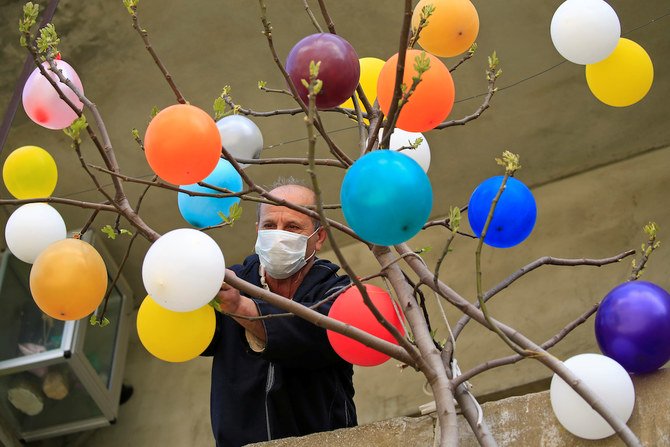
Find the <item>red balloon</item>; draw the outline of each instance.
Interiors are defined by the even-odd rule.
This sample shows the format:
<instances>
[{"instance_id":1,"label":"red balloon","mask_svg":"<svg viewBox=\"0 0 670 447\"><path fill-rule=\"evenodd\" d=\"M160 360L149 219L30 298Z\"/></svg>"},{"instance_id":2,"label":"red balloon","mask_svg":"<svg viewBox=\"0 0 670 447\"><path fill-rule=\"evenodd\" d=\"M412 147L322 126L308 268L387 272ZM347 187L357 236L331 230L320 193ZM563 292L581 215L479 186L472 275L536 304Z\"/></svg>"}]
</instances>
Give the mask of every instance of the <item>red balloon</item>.
<instances>
[{"instance_id":1,"label":"red balloon","mask_svg":"<svg viewBox=\"0 0 670 447\"><path fill-rule=\"evenodd\" d=\"M455 89L452 77L448 69L438 58L431 54L425 53L430 60L430 68L422 75L421 80L407 102L403 107L396 123L396 127L409 132L425 132L434 128L448 116L453 106L455 98ZM394 54L385 64L379 76L377 88L379 105L384 114L388 114L393 96L393 91L395 82L398 54ZM412 77L416 76L414 65L415 58L423 52L417 50L408 50L406 54L403 82L409 90L413 82Z\"/></svg>"},{"instance_id":2,"label":"red balloon","mask_svg":"<svg viewBox=\"0 0 670 447\"><path fill-rule=\"evenodd\" d=\"M294 46L287 57L285 67L302 100L307 104L308 100L308 91L302 83L303 79L309 82L309 66L311 61L321 62L317 78L323 81L322 89L316 96L316 106L319 110L338 106L352 96L359 82L360 72L360 66L357 53L351 45L344 39L337 35L326 33L317 33L305 37Z\"/></svg>"},{"instance_id":3,"label":"red balloon","mask_svg":"<svg viewBox=\"0 0 670 447\"><path fill-rule=\"evenodd\" d=\"M329 312L329 317L341 321L392 343L397 344L395 339L377 320L371 311L364 302L361 294L356 287L352 287L339 296L333 304ZM331 345L337 354L349 363L361 366L375 366L383 363L391 357L337 332L328 330L327 335ZM404 329L398 316L399 312L396 306L387 292L379 287L373 285L365 284L368 295L375 306L380 312L400 333L404 335Z\"/></svg>"},{"instance_id":4,"label":"red balloon","mask_svg":"<svg viewBox=\"0 0 670 447\"><path fill-rule=\"evenodd\" d=\"M191 184L200 182L214 170L220 158L222 150L221 138L214 120L204 111L194 106L185 104L177 104L166 108L157 114L152 120L147 128L144 139L145 155L150 166L157 175L168 182L178 185Z\"/></svg>"}]
</instances>

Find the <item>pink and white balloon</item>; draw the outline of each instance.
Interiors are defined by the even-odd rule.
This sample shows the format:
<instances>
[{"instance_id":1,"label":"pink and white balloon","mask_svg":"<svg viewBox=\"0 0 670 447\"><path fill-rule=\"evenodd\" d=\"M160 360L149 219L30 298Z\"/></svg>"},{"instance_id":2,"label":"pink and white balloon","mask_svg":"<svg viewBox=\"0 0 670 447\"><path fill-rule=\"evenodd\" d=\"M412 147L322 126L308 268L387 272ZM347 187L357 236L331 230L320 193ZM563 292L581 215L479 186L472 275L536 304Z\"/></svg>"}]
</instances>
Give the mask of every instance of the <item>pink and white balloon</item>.
<instances>
[{"instance_id":1,"label":"pink and white balloon","mask_svg":"<svg viewBox=\"0 0 670 447\"><path fill-rule=\"evenodd\" d=\"M260 130L254 122L247 118L241 115L230 115L219 120L216 124L220 134L223 147L235 158L254 159L258 159L264 144L262 135ZM240 167L245 168L250 165L241 163Z\"/></svg>"},{"instance_id":2,"label":"pink and white balloon","mask_svg":"<svg viewBox=\"0 0 670 447\"><path fill-rule=\"evenodd\" d=\"M625 423L631 416L635 400L635 394L632 380L624 368L611 358L599 354L587 353L572 357L564 362L565 366L571 370L586 386L592 390L613 413ZM615 433L609 424L560 377L554 373L550 387L550 399L553 410L557 418L563 427L574 435L582 438L595 440L605 438Z\"/></svg>"},{"instance_id":3,"label":"pink and white balloon","mask_svg":"<svg viewBox=\"0 0 670 447\"><path fill-rule=\"evenodd\" d=\"M159 238L149 249L143 261L142 272L143 283L148 294L159 304L167 309L178 312L188 312L198 309L207 304L214 298L220 289L225 275L225 262L224 257L217 243L208 235L197 230L183 228L170 231Z\"/></svg>"},{"instance_id":4,"label":"pink and white balloon","mask_svg":"<svg viewBox=\"0 0 670 447\"><path fill-rule=\"evenodd\" d=\"M430 149L427 141L424 135L419 132L409 132L395 127L390 138L389 149L399 152L415 160L420 165L424 172L428 171L430 165L431 157ZM419 137L422 140L415 150L410 147L416 142ZM382 131L380 131L379 137L381 140Z\"/></svg>"},{"instance_id":5,"label":"pink and white balloon","mask_svg":"<svg viewBox=\"0 0 670 447\"><path fill-rule=\"evenodd\" d=\"M66 227L63 219L56 209L45 203L31 203L22 206L15 210L8 219L5 229L5 238L9 249L16 257L25 262L32 264L43 250L53 243L66 238Z\"/></svg>"},{"instance_id":6,"label":"pink and white balloon","mask_svg":"<svg viewBox=\"0 0 670 447\"><path fill-rule=\"evenodd\" d=\"M26 81L23 91L22 99L24 110L32 121L48 129L59 130L70 126L77 116L70 106L61 98L56 90L36 67ZM57 84L67 98L78 108L82 109L83 105L75 93L65 84L61 82L56 74L50 70L48 63L44 61L43 65L49 75ZM66 62L62 60L54 60L55 64L62 72L65 78L69 79L78 90L83 94L83 87L79 77L73 68Z\"/></svg>"},{"instance_id":7,"label":"pink and white balloon","mask_svg":"<svg viewBox=\"0 0 670 447\"><path fill-rule=\"evenodd\" d=\"M619 19L613 8L606 2L602 0L567 0L559 6L552 18L550 30L553 43L558 52L565 58L574 63L583 65L596 63L608 57L614 50L620 38L621 30Z\"/></svg>"}]
</instances>

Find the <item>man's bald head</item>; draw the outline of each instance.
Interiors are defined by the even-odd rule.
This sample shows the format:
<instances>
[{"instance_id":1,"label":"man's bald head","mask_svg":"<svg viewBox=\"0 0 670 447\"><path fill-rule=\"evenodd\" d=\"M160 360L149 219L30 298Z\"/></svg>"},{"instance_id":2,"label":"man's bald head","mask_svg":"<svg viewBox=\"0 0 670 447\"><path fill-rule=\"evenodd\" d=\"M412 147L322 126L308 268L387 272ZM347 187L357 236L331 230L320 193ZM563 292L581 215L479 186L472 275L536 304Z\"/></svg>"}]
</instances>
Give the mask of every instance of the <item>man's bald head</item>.
<instances>
[{"instance_id":1,"label":"man's bald head","mask_svg":"<svg viewBox=\"0 0 670 447\"><path fill-rule=\"evenodd\" d=\"M316 195L312 189L299 183L295 179L291 178L288 180L280 181L275 183L269 193L274 196L296 205L312 207L314 210L316 206ZM265 209L274 205L259 203L257 210L257 220L260 222ZM319 219L312 219L315 229L320 228L320 223Z\"/></svg>"}]
</instances>

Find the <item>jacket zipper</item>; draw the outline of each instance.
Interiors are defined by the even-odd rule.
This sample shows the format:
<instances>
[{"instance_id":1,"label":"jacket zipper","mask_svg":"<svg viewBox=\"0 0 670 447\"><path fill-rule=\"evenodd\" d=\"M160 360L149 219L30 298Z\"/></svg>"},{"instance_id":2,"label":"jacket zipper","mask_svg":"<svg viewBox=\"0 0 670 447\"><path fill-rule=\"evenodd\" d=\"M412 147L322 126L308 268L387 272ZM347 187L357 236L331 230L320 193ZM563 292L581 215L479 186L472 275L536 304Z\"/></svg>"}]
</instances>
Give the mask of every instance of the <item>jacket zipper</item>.
<instances>
[{"instance_id":1,"label":"jacket zipper","mask_svg":"<svg viewBox=\"0 0 670 447\"><path fill-rule=\"evenodd\" d=\"M267 378L266 382L265 393L265 407L266 425L268 440L272 440L271 431L269 412L269 393L272 388L274 384L274 364L270 361L268 368Z\"/></svg>"}]
</instances>

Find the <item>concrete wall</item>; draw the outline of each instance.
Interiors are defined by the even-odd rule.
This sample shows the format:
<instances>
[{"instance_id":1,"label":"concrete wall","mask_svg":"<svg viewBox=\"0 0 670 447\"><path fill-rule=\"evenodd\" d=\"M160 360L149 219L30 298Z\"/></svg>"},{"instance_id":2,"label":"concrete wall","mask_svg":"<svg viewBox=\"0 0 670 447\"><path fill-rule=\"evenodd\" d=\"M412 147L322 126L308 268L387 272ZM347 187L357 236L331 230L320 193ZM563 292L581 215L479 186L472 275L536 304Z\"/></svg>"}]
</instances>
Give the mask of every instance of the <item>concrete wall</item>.
<instances>
[{"instance_id":1,"label":"concrete wall","mask_svg":"<svg viewBox=\"0 0 670 447\"><path fill-rule=\"evenodd\" d=\"M579 439L568 432L556 420L550 405L549 392L546 391L489 403L483 405L484 418L499 446L584 447L609 447L624 445L616 435L597 441ZM252 445L256 447L313 447L326 445L332 447L366 446L385 447L418 447L437 446L435 439L439 439L439 429L433 415L416 418L395 418L353 428L298 438L291 438ZM633 378L636 394L636 403L628 425L644 445L657 447L670 446L670 415L667 410L670 400L670 370L662 370L655 373ZM459 445L463 447L479 446L464 418L459 417Z\"/></svg>"}]
</instances>

